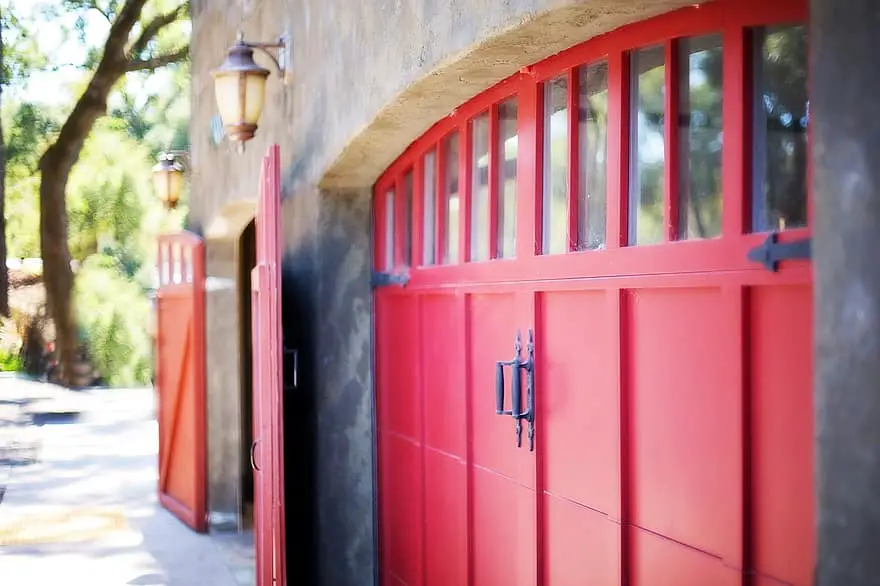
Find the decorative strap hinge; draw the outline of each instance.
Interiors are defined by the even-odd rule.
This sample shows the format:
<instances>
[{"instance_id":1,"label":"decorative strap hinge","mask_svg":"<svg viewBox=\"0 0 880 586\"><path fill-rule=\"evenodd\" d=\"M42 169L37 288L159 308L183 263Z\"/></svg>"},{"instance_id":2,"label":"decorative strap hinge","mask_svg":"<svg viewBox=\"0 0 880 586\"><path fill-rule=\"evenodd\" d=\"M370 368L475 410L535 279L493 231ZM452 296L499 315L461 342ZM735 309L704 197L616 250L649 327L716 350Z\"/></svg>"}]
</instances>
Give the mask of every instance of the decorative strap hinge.
<instances>
[{"instance_id":1,"label":"decorative strap hinge","mask_svg":"<svg viewBox=\"0 0 880 586\"><path fill-rule=\"evenodd\" d=\"M373 271L371 277L371 286L374 288L386 286L395 286L404 287L408 284L410 277L408 272L402 272L398 273Z\"/></svg>"},{"instance_id":2,"label":"decorative strap hinge","mask_svg":"<svg viewBox=\"0 0 880 586\"><path fill-rule=\"evenodd\" d=\"M774 232L768 235L766 239L761 245L750 250L747 254L748 260L760 263L768 270L772 272L778 271L778 266L780 262L788 260L806 260L812 258L811 238L805 238L789 242L778 242L779 234Z\"/></svg>"}]
</instances>

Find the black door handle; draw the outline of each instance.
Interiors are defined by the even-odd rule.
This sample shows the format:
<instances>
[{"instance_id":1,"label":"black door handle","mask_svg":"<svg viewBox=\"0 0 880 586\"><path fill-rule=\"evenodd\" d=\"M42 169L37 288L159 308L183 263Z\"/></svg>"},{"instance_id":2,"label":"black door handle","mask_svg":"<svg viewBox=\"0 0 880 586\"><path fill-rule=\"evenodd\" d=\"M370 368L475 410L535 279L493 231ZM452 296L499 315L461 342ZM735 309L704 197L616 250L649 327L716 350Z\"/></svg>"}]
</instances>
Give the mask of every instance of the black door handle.
<instances>
[{"instance_id":1,"label":"black door handle","mask_svg":"<svg viewBox=\"0 0 880 586\"><path fill-rule=\"evenodd\" d=\"M504 407L504 397L505 393L504 382L504 369L505 363L501 362L496 362L495 396L496 398L496 414L499 415L508 414L511 412L505 412Z\"/></svg>"},{"instance_id":2,"label":"black door handle","mask_svg":"<svg viewBox=\"0 0 880 586\"><path fill-rule=\"evenodd\" d=\"M530 451L534 451L534 421L535 417L534 402L535 387L534 380L534 347L533 332L529 329L529 339L527 347L528 355L526 359L522 359L522 345L520 332L517 330L514 346L515 352L513 360L496 362L495 393L496 415L511 415L516 421L515 428L517 447L521 447L522 441L522 421L526 420L528 424L528 432ZM511 367L511 410L504 410L504 404L505 386L504 381L504 367ZM522 370L526 372L526 410L522 410Z\"/></svg>"}]
</instances>

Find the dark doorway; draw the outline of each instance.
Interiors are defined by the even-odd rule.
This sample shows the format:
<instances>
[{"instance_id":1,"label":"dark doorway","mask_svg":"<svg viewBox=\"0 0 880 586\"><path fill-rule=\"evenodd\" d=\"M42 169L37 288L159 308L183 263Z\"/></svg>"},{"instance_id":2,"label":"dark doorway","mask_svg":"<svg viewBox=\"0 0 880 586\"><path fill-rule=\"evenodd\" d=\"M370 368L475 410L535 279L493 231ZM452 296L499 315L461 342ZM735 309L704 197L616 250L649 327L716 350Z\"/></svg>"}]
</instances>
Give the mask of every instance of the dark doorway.
<instances>
[{"instance_id":1,"label":"dark doorway","mask_svg":"<svg viewBox=\"0 0 880 586\"><path fill-rule=\"evenodd\" d=\"M254 514L254 477L250 459L250 448L253 441L253 390L251 274L256 262L255 222L251 221L243 231L239 240L238 266L240 287L238 292L240 312L240 354L241 392L240 401L241 425L240 444L242 465L240 483L241 505L241 529L246 530L253 528Z\"/></svg>"}]
</instances>

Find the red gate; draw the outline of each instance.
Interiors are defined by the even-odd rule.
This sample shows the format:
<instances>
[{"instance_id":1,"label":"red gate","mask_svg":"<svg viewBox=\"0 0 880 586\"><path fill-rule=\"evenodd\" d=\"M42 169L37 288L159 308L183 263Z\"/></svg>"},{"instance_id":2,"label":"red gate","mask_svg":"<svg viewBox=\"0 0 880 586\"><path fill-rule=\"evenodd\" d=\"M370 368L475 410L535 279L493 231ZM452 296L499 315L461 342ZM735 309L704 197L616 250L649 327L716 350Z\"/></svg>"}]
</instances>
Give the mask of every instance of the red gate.
<instances>
[{"instance_id":1,"label":"red gate","mask_svg":"<svg viewBox=\"0 0 880 586\"><path fill-rule=\"evenodd\" d=\"M203 533L207 528L206 505L206 451L205 350L204 244L198 236L187 232L159 236L158 257L159 285L157 295L156 387L158 396L159 456L159 496L161 504L194 530Z\"/></svg>"},{"instance_id":2,"label":"red gate","mask_svg":"<svg viewBox=\"0 0 880 586\"><path fill-rule=\"evenodd\" d=\"M255 436L251 449L251 464L255 472L255 494L257 586L283 586L286 582L285 562L284 473L282 371L282 344L280 290L280 175L279 146L273 145L263 159L260 196L256 220L257 264L252 273L252 285L254 389L254 424Z\"/></svg>"}]
</instances>

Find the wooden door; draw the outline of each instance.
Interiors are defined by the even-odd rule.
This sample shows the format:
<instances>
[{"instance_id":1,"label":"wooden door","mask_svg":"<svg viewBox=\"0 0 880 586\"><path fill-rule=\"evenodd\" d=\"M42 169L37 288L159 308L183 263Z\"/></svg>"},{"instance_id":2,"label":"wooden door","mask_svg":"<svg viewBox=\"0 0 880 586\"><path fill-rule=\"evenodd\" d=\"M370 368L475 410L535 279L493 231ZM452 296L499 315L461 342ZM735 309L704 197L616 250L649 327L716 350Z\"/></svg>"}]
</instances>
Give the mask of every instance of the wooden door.
<instances>
[{"instance_id":1,"label":"wooden door","mask_svg":"<svg viewBox=\"0 0 880 586\"><path fill-rule=\"evenodd\" d=\"M285 552L284 460L283 430L282 341L280 296L281 278L280 162L278 145L273 145L263 160L259 202L256 222L257 263L252 273L252 306L254 394L254 438L251 450L251 463L255 473L255 521L257 576L257 586L286 585Z\"/></svg>"},{"instance_id":2,"label":"wooden door","mask_svg":"<svg viewBox=\"0 0 880 586\"><path fill-rule=\"evenodd\" d=\"M381 559L383 584L705 586L811 584L814 553L812 439L812 270L809 262L810 210L806 189L808 113L805 8L803 1L717 0L623 28L536 64L463 105L414 143L380 180L375 191L376 269L376 322ZM534 452L524 431L518 448L511 416L496 413L494 363L512 358L514 335L534 331Z\"/></svg>"},{"instance_id":3,"label":"wooden door","mask_svg":"<svg viewBox=\"0 0 880 586\"><path fill-rule=\"evenodd\" d=\"M199 236L186 232L159 236L158 263L159 285L157 292L156 385L158 400L159 454L159 496L161 504L194 530L203 533L207 528L206 493L206 428L205 353L204 245Z\"/></svg>"}]
</instances>

